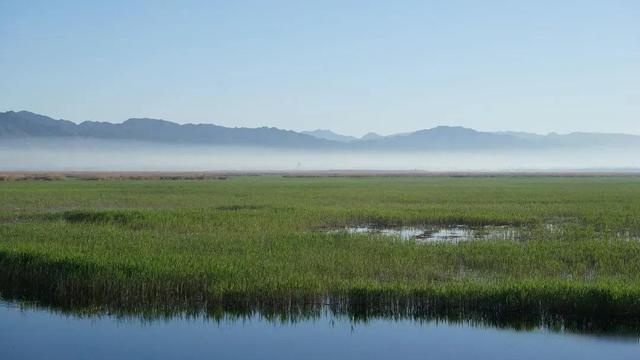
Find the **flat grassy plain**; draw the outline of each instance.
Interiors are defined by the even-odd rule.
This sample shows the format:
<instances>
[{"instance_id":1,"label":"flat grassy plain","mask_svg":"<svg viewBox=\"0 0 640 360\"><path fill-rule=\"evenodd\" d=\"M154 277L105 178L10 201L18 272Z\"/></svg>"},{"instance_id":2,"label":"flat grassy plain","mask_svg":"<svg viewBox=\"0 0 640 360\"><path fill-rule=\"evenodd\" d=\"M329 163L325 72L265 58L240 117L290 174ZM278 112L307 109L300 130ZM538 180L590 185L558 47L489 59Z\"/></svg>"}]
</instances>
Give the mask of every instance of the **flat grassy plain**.
<instances>
[{"instance_id":1,"label":"flat grassy plain","mask_svg":"<svg viewBox=\"0 0 640 360\"><path fill-rule=\"evenodd\" d=\"M640 177L336 177L300 178L277 176L234 176L220 180L114 180L0 181L0 293L4 298L31 300L62 307L171 311L203 308L211 312L245 309L291 313L324 305L355 315L421 316L442 314L451 317L489 318L497 321L515 316L535 319L566 318L584 322L613 318L640 319ZM474 226L505 225L526 229L529 235L526 241L494 240L426 244L382 236L322 231L349 226L409 226L449 224Z\"/></svg>"}]
</instances>

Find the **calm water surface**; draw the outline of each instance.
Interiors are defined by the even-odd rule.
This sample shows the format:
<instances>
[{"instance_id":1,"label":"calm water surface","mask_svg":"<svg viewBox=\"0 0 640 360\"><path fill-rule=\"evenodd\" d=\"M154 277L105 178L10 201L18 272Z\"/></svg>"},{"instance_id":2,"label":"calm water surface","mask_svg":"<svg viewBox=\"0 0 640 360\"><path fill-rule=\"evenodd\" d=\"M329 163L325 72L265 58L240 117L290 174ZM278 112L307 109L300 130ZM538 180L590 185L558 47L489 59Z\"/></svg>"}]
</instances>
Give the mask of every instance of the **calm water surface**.
<instances>
[{"instance_id":1,"label":"calm water surface","mask_svg":"<svg viewBox=\"0 0 640 360\"><path fill-rule=\"evenodd\" d=\"M276 323L257 317L246 320L228 320L218 322L201 318L196 319L174 318L167 320L144 321L136 318L120 319L108 316L82 318L36 309L22 309L14 303L2 302L0 306L0 359L324 359L564 359L640 359L640 346L637 336L589 335L553 332L542 329L524 332L467 325L405 320L373 320L366 323L354 323L346 318L336 318L326 314L314 320L306 320L295 323Z\"/></svg>"},{"instance_id":2,"label":"calm water surface","mask_svg":"<svg viewBox=\"0 0 640 360\"><path fill-rule=\"evenodd\" d=\"M550 237L565 237L564 231L574 232L574 228L564 229L559 224L547 223L536 229L530 226L512 226L506 225L498 226L494 225L484 226L454 225L444 225L392 227L384 227L364 225L325 230L330 234L338 234L343 233L355 235L359 234L372 235L379 235L397 238L404 240L411 240L421 243L429 243L438 242L457 243L465 241L484 240L503 240L524 241L530 239L542 239ZM640 241L640 235L635 233L627 232L612 233L596 232L595 235L604 239L619 239Z\"/></svg>"},{"instance_id":3,"label":"calm water surface","mask_svg":"<svg viewBox=\"0 0 640 360\"><path fill-rule=\"evenodd\" d=\"M395 237L405 240L414 240L420 243L437 242L444 242L457 243L462 241L483 240L519 240L521 237L520 229L508 226L494 226L472 227L461 225L454 225L450 226L403 227L382 228L373 226L360 226L329 230L328 233L368 234Z\"/></svg>"}]
</instances>

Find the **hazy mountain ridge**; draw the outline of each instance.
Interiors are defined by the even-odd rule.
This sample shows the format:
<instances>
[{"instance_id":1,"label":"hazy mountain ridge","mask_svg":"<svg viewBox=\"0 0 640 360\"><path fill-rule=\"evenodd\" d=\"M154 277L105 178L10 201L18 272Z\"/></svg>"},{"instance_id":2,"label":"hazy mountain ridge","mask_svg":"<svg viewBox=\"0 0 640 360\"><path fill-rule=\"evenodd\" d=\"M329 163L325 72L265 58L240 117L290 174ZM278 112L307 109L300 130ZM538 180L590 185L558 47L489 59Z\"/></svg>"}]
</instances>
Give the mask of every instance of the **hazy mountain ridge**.
<instances>
[{"instance_id":1,"label":"hazy mountain ridge","mask_svg":"<svg viewBox=\"0 0 640 360\"><path fill-rule=\"evenodd\" d=\"M311 131L302 131L301 133L315 137L315 138L347 143L360 140L359 138L352 136L343 135L339 134L327 129L318 129Z\"/></svg>"},{"instance_id":2,"label":"hazy mountain ridge","mask_svg":"<svg viewBox=\"0 0 640 360\"><path fill-rule=\"evenodd\" d=\"M613 133L602 133L574 132L567 134L550 133L546 135L535 134L531 133L507 131L508 132L498 132L495 134L508 135L527 141L532 144L539 146L569 146L573 147L578 146L618 146L622 147L629 146L640 146L640 136L636 135Z\"/></svg>"},{"instance_id":3,"label":"hazy mountain ridge","mask_svg":"<svg viewBox=\"0 0 640 360\"><path fill-rule=\"evenodd\" d=\"M362 141L359 145L367 147L379 147L411 150L422 149L475 149L473 148L489 149L511 147L528 147L529 145L526 140L522 140L511 136L482 132L467 128L461 127L440 126L430 129L421 130L411 133L407 133L388 136L370 140Z\"/></svg>"},{"instance_id":4,"label":"hazy mountain ridge","mask_svg":"<svg viewBox=\"0 0 640 360\"><path fill-rule=\"evenodd\" d=\"M141 118L131 118L122 123L115 123L86 121L78 124L65 120L57 120L41 115L25 111L16 112L9 111L0 114L0 137L9 138L36 137L75 137L162 142L197 143L227 145L256 145L280 147L296 147L301 146L313 148L321 148L335 145L332 142L292 131L266 127L256 128L231 128L210 124L179 124L164 120Z\"/></svg>"},{"instance_id":5,"label":"hazy mountain ridge","mask_svg":"<svg viewBox=\"0 0 640 360\"><path fill-rule=\"evenodd\" d=\"M375 140L380 139L386 137L373 132L369 132L367 133L361 137L361 140Z\"/></svg>"},{"instance_id":6,"label":"hazy mountain ridge","mask_svg":"<svg viewBox=\"0 0 640 360\"><path fill-rule=\"evenodd\" d=\"M434 128L386 136L370 133L360 138L338 134L329 130L319 130L300 132L269 127L251 128L232 128L210 124L179 124L165 120L142 118L132 118L120 123L86 121L79 124L65 120L56 120L46 116L25 111L0 113L0 138L61 137L148 141L153 142L186 143L217 145L232 145L278 147L304 149L427 150L517 149L596 146L611 147L640 147L640 136L623 134L575 133L563 135L555 134L541 135L522 132L483 132L458 126L439 126Z\"/></svg>"}]
</instances>

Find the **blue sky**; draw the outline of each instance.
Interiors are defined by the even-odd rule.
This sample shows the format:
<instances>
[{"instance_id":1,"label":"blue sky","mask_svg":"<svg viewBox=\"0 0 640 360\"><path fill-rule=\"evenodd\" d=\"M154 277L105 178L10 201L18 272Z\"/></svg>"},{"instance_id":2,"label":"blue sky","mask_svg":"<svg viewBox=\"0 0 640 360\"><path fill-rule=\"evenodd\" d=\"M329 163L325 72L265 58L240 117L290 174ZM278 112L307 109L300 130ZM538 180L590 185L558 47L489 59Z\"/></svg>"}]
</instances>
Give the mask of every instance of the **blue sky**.
<instances>
[{"instance_id":1,"label":"blue sky","mask_svg":"<svg viewBox=\"0 0 640 360\"><path fill-rule=\"evenodd\" d=\"M228 126L270 126L298 130L325 128L356 136L370 130L385 134L446 125L461 125L483 130L519 130L539 133L581 131L640 133L640 1L455 1L360 1L338 0L306 1L28 1L0 0L0 111L24 109L74 121L90 120L120 122L129 117L153 117L182 122L208 122Z\"/></svg>"}]
</instances>

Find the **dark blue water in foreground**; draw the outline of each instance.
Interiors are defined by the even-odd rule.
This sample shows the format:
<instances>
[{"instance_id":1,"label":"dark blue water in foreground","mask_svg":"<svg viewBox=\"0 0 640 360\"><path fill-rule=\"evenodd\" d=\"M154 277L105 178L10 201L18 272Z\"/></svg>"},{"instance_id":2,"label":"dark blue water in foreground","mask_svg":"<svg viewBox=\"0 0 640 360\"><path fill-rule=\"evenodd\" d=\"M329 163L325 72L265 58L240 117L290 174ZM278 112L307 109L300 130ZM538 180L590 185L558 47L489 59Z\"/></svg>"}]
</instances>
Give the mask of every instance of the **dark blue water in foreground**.
<instances>
[{"instance_id":1,"label":"dark blue water in foreground","mask_svg":"<svg viewBox=\"0 0 640 360\"><path fill-rule=\"evenodd\" d=\"M16 304L0 302L0 359L219 359L489 359L493 360L502 359L640 359L640 345L637 336L583 335L542 330L524 332L457 324L447 324L431 322L419 323L414 321L374 320L364 323L353 323L345 318L335 318L325 315L317 319L290 324L274 323L258 317L250 320L232 320L217 322L210 320L177 318L147 322L134 318L124 320L106 316L101 317L81 318L35 309L22 310Z\"/></svg>"}]
</instances>

